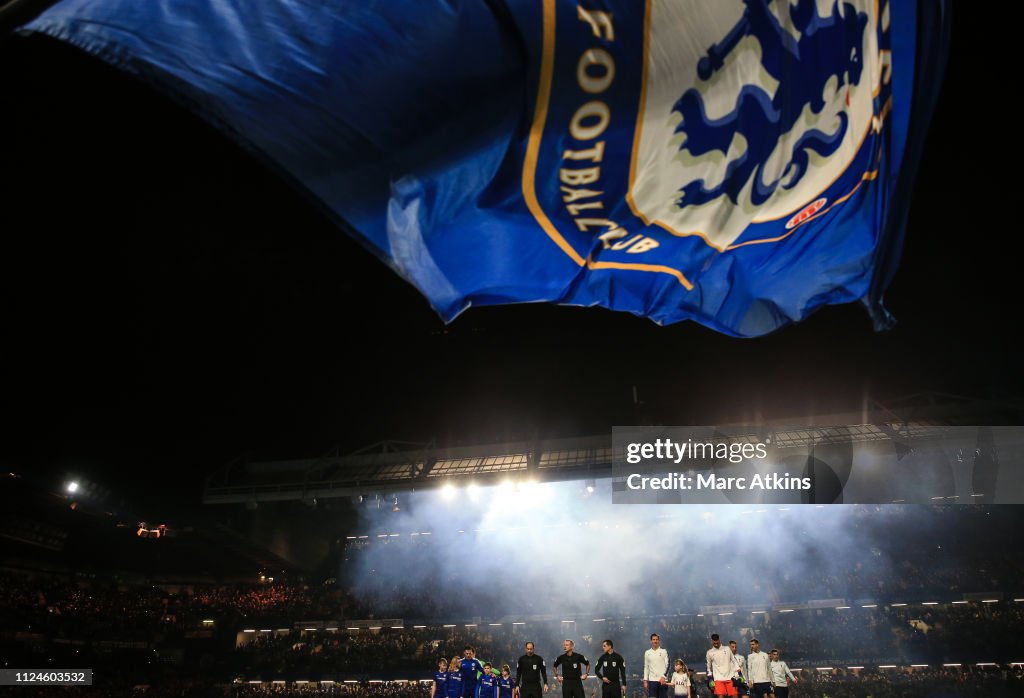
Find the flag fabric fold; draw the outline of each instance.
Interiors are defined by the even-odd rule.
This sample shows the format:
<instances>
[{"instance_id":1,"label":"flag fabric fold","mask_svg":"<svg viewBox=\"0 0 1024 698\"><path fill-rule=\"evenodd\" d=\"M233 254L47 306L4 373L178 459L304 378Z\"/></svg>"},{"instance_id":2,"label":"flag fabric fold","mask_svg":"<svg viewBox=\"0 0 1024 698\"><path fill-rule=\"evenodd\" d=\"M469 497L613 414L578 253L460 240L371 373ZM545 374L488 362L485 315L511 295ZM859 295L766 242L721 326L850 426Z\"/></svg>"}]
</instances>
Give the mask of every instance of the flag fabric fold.
<instances>
[{"instance_id":1,"label":"flag fabric fold","mask_svg":"<svg viewBox=\"0 0 1024 698\"><path fill-rule=\"evenodd\" d=\"M377 1L241 0L62 0L22 29L65 40L151 83L203 116L325 205L339 223L422 292L447 321L470 306L539 301L612 308L670 323L691 319L733 336L761 336L827 305L863 300L881 317L881 300L898 260L912 181L948 40L948 0L837 0L455 0Z\"/></svg>"}]
</instances>

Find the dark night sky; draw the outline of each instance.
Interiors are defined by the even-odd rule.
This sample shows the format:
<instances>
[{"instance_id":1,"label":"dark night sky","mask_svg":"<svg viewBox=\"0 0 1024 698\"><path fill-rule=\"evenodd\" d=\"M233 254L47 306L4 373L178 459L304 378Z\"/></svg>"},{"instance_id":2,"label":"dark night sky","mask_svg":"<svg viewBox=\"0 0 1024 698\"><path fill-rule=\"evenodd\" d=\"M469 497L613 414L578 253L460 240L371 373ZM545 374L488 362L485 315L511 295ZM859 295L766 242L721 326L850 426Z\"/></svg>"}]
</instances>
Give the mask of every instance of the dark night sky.
<instances>
[{"instance_id":1,"label":"dark night sky","mask_svg":"<svg viewBox=\"0 0 1024 698\"><path fill-rule=\"evenodd\" d=\"M825 309L804 323L758 340L732 340L691 323L667 327L611 311L536 305L473 309L446 328L416 291L334 227L298 194L211 128L131 79L69 48L41 39L12 39L0 45L0 146L3 316L3 391L7 414L0 454L2 468L43 473L74 469L121 492L148 488L159 471L169 493L197 496L203 474L244 453L257 457L303 457L354 449L384 438L469 443L520 437L597 434L623 422L710 423L762 414L787 416L859 407L865 395L882 399L928 390L982 396L1020 395L1023 373L1015 340L1019 262L1003 242L1017 233L1002 211L1016 194L991 195L991 171L1006 157L1006 136L986 145L976 134L999 130L980 109L978 78L999 63L991 51L979 51L986 18L965 4L957 7L950 69L922 167L902 263L887 300L901 324L892 332L876 335L858 305ZM634 384L644 405L633 408Z\"/></svg>"}]
</instances>

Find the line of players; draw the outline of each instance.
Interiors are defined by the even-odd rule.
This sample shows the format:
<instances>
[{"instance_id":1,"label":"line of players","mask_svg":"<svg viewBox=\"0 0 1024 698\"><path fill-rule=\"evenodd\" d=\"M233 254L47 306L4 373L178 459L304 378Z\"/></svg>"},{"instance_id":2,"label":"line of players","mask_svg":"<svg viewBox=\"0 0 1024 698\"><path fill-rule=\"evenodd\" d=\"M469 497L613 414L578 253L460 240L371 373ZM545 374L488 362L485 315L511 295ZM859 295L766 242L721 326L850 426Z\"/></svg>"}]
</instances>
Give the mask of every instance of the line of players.
<instances>
[{"instance_id":1,"label":"line of players","mask_svg":"<svg viewBox=\"0 0 1024 698\"><path fill-rule=\"evenodd\" d=\"M790 681L794 684L798 681L785 662L780 659L780 651L774 648L768 653L761 651L759 639L750 639L750 654L745 657L739 654L737 644L734 640L723 646L718 634L711 634L712 647L706 653L708 683L716 696L751 696L755 698L788 698Z\"/></svg>"},{"instance_id":2,"label":"line of players","mask_svg":"<svg viewBox=\"0 0 1024 698\"><path fill-rule=\"evenodd\" d=\"M461 658L455 655L450 662L441 657L431 688L431 698L541 698L549 689L545 660L535 653L534 642L526 642L526 654L519 658L515 678L507 664L498 671L489 662L481 663L475 656L475 649L467 644ZM762 652L757 638L750 640L751 654L746 657L738 653L735 640L723 646L717 633L711 636L712 647L706 653L708 685L716 696L752 696L756 698L788 698L789 683L798 681L775 648L769 653ZM694 698L692 673L681 659L674 660L670 674L668 652L660 646L660 635L650 635L651 648L645 652L643 678L645 690L649 698L668 698L669 686L675 698ZM564 651L553 663L555 678L562 687L563 698L585 698L583 683L589 676L591 663L584 655L575 652L573 640L564 640ZM621 698L626 692L625 659L615 651L612 640L602 642L603 653L597 661L595 675L601 682L602 698Z\"/></svg>"}]
</instances>

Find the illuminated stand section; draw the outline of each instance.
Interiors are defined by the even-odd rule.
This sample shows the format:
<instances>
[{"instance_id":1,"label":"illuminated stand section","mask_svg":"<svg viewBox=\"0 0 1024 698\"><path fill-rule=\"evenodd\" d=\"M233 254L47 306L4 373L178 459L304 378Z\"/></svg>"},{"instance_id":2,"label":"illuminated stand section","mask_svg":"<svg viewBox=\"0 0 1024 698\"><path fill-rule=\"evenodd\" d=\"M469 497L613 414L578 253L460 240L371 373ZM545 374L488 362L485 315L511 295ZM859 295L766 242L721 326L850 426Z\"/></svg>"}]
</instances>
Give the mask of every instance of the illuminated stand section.
<instances>
[{"instance_id":1,"label":"illuminated stand section","mask_svg":"<svg viewBox=\"0 0 1024 698\"><path fill-rule=\"evenodd\" d=\"M471 502L479 496L479 488L504 485L527 497L539 483L582 481L592 488L594 480L612 478L614 503L669 503L720 504L769 503L808 504L857 503L940 503L983 504L1024 502L1024 481L1009 476L1024 464L1024 427L966 427L895 421L883 423L828 427L615 427L612 435L442 449L429 445L389 442L376 445L372 451L313 459L232 464L208 478L203 501L207 504L244 504L255 509L261 502L304 501L313 505L322 500L345 497L401 511L403 494L436 489L453 498L457 489L465 488Z\"/></svg>"}]
</instances>

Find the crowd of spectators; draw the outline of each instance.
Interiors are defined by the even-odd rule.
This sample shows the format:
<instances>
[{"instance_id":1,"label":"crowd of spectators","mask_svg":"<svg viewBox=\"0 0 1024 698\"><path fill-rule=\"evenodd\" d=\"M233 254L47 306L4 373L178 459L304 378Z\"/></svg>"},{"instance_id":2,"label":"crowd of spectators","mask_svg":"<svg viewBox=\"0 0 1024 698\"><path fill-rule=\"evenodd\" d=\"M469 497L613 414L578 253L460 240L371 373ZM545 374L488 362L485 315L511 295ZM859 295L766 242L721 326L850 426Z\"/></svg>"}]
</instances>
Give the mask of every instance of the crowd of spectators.
<instances>
[{"instance_id":1,"label":"crowd of spectators","mask_svg":"<svg viewBox=\"0 0 1024 698\"><path fill-rule=\"evenodd\" d=\"M754 634L784 648L788 658L809 662L829 661L918 663L1018 661L1024 657L1024 640L1018 633L1024 622L1024 604L1006 593L995 602L945 600L937 605L850 604L849 608L801 608L793 612L735 613L636 614L628 618L608 617L606 626L588 627L589 618L567 628L559 620L530 620L528 629L505 623L495 628L482 621L471 628L446 617L417 629L406 619L404 629L348 632L337 611L351 612L347 593L330 586L305 587L289 583L196 587L174 593L154 586L128 589L56 578L33 579L6 573L0 576L0 629L39 641L80 643L83 652L105 643L125 643L140 648L173 648L199 636L218 640L214 656L234 647L239 631L246 627L296 628L301 621L330 621L337 631L314 633L299 628L284 634L255 634L253 642L244 642L219 664L245 675L309 673L324 674L342 665L358 675L386 673L386 678L430 670L437 655L457 653L465 643L476 645L489 657L507 662L517 657L526 633L557 650L566 631L583 634L581 652L597 653L603 634L614 636L627 647L646 647L646 634L660 632L665 646L689 660L703 656L710 632L732 636L744 645Z\"/></svg>"},{"instance_id":2,"label":"crowd of spectators","mask_svg":"<svg viewBox=\"0 0 1024 698\"><path fill-rule=\"evenodd\" d=\"M796 698L1013 698L1024 694L1024 676L1018 668L968 669L869 670L855 673L842 671L802 673L800 681L789 693ZM8 688L9 695L42 698L76 698L80 696L92 698L284 698L288 697L361 698L428 698L429 685L416 682L348 683L323 682L279 683L263 682L256 684L246 682L218 683L194 679L177 679L154 685L146 684L116 688L102 687L58 687ZM628 694L632 698L647 698L639 682L631 681ZM704 682L697 681L694 695L703 698L711 696L711 692ZM560 695L560 689L554 687L548 695Z\"/></svg>"},{"instance_id":3,"label":"crowd of spectators","mask_svg":"<svg viewBox=\"0 0 1024 698\"><path fill-rule=\"evenodd\" d=\"M433 665L428 649L433 643L426 634L414 631L371 633L308 632L294 631L285 635L257 637L251 642L238 647L231 656L235 675L270 678L288 676L333 677L338 674L338 667L345 667L346 676L382 676L397 677L404 672L428 676Z\"/></svg>"},{"instance_id":4,"label":"crowd of spectators","mask_svg":"<svg viewBox=\"0 0 1024 698\"><path fill-rule=\"evenodd\" d=\"M822 673L806 676L789 693L795 698L1016 698L1024 693L1024 678L1019 670L966 671L929 669L910 672L900 671L849 673ZM288 697L361 698L427 698L430 689L423 684L411 683L353 684L321 683L285 684L213 683L191 679L168 681L158 685L140 685L117 688L87 687L58 687L8 688L9 695L39 698L76 698L80 696L92 698L282 698ZM711 695L711 691L699 681L693 695L705 698ZM642 688L637 684L631 686L630 698L647 698ZM552 689L551 696L560 695L560 689Z\"/></svg>"},{"instance_id":5,"label":"crowd of spectators","mask_svg":"<svg viewBox=\"0 0 1024 698\"><path fill-rule=\"evenodd\" d=\"M189 627L209 618L224 626L286 627L301 619L401 618L416 624L467 622L472 618L585 614L596 611L611 617L664 616L698 612L703 606L799 603L814 599L845 599L852 603L912 603L955 600L969 593L994 593L1008 599L1023 596L1024 558L1002 554L1001 542L988 534L992 529L1009 530L998 508L960 507L955 514L941 507L901 508L860 506L844 519L845 533L877 541L877 545L845 550L839 558L825 550L805 553L806 563L797 567L781 563L772 574L754 574L742 560L726 560L711 574L688 573L684 587L674 574L655 575L611 592L597 584L590 570L579 570L568 585L553 583L523 589L514 584L487 583L459 568L436 576L380 574L363 566L361 557L372 552L383 569L413 570L418 555L430 556L439 542L430 537L351 540L338 567L350 571L324 583L222 584L196 585L174 590L153 586L126 588L118 584L66 579L29 580L17 575L0 573L0 617L5 627L69 636L82 634L118 640L145 639L165 625ZM780 547L799 546L801 530L795 527L792 540L779 542ZM550 566L553 582L566 571ZM894 529L899 535L881 535Z\"/></svg>"},{"instance_id":6,"label":"crowd of spectators","mask_svg":"<svg viewBox=\"0 0 1024 698\"><path fill-rule=\"evenodd\" d=\"M227 692L236 696L291 692L371 698L415 698L416 685L378 684L362 688L339 681L429 677L439 656L453 657L468 643L477 647L480 658L513 665L527 639L535 642L540 653L552 660L568 635L582 654L595 658L605 637L612 637L632 668L637 669L650 632L659 632L668 651L701 671L710 633L737 640L744 653L750 638L758 635L764 647L779 646L793 669L804 670L807 680L797 695L843 697L914 695L973 695L1020 687L1020 672L915 671L856 676L809 671L821 665L941 664L1024 661L1024 610L1021 559L1000 553L1001 542L987 535L999 508L965 507L954 515L940 507L909 510L860 506L848 520L850 536L891 528L902 533L859 550L850 558L822 556L794 570L781 563L772 575L754 575L739 561L716 563L705 576L695 567L684 589L672 575L650 579L609 596L583 571L564 585L565 570L551 565L551 583L508 598L509 585L467 583L458 570L448 577L395 582L395 575L357 587L348 582L306 583L284 579L257 584L126 585L114 579L0 572L0 653L7 666L90 667L119 687L148 685L147 696L220 694L235 677L267 683L234 685ZM349 630L346 621L394 618L404 627ZM359 540L343 553L354 570L376 543ZM384 563L409 569L406 544L390 543ZM298 679L339 683L292 686ZM428 539L414 543L428 554L434 544ZM793 612L780 612L780 603L794 604ZM513 626L510 616L527 622Z\"/></svg>"},{"instance_id":7,"label":"crowd of spectators","mask_svg":"<svg viewBox=\"0 0 1024 698\"><path fill-rule=\"evenodd\" d=\"M855 675L849 672L813 672L792 691L790 695L809 698L944 698L953 696L967 698L1007 698L1024 694L1024 678L1019 667L989 670L979 669L960 670L955 668L937 669L933 668L911 671L872 671Z\"/></svg>"},{"instance_id":8,"label":"crowd of spectators","mask_svg":"<svg viewBox=\"0 0 1024 698\"><path fill-rule=\"evenodd\" d=\"M232 698L260 698L284 695L295 696L319 696L345 698L429 698L430 692L428 684L403 681L359 684L331 683L324 684L310 682L298 685L292 684L235 684L231 691Z\"/></svg>"},{"instance_id":9,"label":"crowd of spectators","mask_svg":"<svg viewBox=\"0 0 1024 698\"><path fill-rule=\"evenodd\" d=\"M59 637L86 637L110 640L151 640L154 634L176 628L200 627L203 620L214 620L217 625L233 627L250 623L272 624L276 627L303 619L344 617L350 613L350 595L335 586L312 586L284 583L276 584L196 585L171 591L157 586L122 586L117 583L0 573L0 627L7 630L47 633Z\"/></svg>"}]
</instances>

